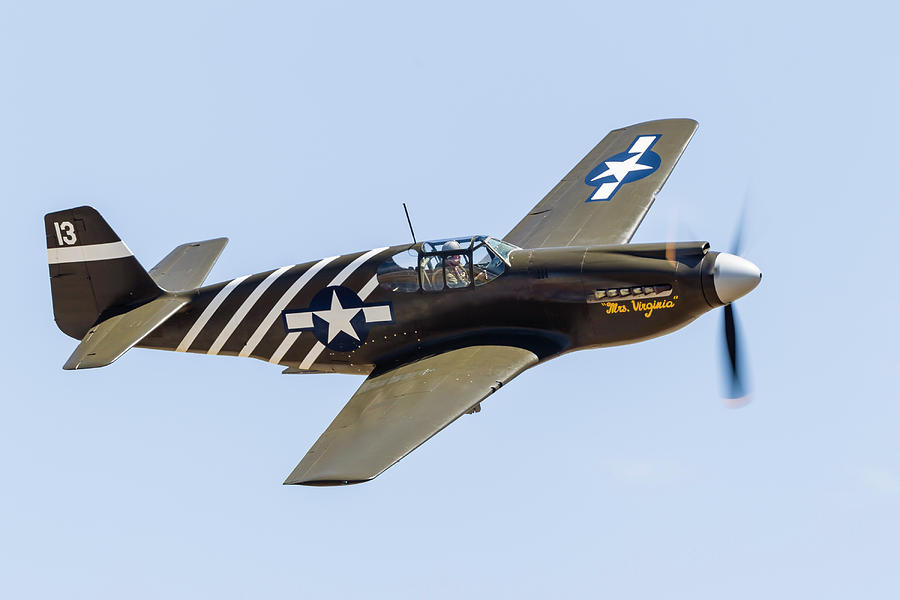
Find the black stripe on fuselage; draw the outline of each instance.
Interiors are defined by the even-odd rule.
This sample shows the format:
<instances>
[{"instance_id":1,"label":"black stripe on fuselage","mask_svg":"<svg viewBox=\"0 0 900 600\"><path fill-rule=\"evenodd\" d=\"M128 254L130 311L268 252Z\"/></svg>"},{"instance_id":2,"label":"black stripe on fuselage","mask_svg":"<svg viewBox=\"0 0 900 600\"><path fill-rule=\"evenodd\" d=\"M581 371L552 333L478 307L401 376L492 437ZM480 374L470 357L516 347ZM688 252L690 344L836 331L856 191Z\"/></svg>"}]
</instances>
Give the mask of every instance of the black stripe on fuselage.
<instances>
[{"instance_id":1,"label":"black stripe on fuselage","mask_svg":"<svg viewBox=\"0 0 900 600\"><path fill-rule=\"evenodd\" d=\"M282 310L302 310L308 307L313 297L324 288L346 267L365 252L358 252L353 254L343 255L326 265L286 304ZM276 351L287 335L280 313L278 318L274 321L251 354L253 357L268 361ZM315 337L311 335L302 335L287 353L293 355L298 353L298 348L310 347L315 341ZM367 268L365 264L359 267L357 271Z\"/></svg>"}]
</instances>

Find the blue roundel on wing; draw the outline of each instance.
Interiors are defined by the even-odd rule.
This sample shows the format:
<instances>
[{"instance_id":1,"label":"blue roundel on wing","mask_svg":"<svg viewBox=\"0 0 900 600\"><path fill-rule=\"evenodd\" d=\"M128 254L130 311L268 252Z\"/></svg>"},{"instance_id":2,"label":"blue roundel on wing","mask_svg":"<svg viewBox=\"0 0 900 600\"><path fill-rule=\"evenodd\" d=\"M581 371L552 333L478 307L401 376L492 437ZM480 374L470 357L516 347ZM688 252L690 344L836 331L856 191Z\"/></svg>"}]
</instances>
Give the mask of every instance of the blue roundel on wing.
<instances>
[{"instance_id":1,"label":"blue roundel on wing","mask_svg":"<svg viewBox=\"0 0 900 600\"><path fill-rule=\"evenodd\" d=\"M287 332L311 330L317 339L328 348L335 351L346 352L358 349L367 338L371 325L393 323L392 308L390 303L365 303L353 290L340 286L329 286L318 292L305 310L287 310L282 312Z\"/></svg>"},{"instance_id":2,"label":"blue roundel on wing","mask_svg":"<svg viewBox=\"0 0 900 600\"><path fill-rule=\"evenodd\" d=\"M588 173L584 180L587 185L596 188L586 202L611 200L617 191L625 184L647 177L659 168L661 161L660 156L651 149L661 136L657 135L642 135L636 137L627 151L619 153L601 162Z\"/></svg>"}]
</instances>

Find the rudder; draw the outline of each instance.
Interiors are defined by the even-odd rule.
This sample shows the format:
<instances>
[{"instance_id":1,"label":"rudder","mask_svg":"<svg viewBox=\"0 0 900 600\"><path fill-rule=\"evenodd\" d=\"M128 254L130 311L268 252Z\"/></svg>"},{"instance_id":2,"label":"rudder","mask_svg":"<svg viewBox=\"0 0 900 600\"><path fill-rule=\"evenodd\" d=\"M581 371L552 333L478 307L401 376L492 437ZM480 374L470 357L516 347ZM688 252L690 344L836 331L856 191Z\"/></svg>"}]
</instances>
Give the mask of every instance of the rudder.
<instances>
[{"instance_id":1,"label":"rudder","mask_svg":"<svg viewBox=\"0 0 900 600\"><path fill-rule=\"evenodd\" d=\"M45 224L54 315L58 326L66 335L81 340L92 326L101 321L133 309L160 296L163 292L143 268L124 243L94 208L84 206L46 214Z\"/></svg>"}]
</instances>

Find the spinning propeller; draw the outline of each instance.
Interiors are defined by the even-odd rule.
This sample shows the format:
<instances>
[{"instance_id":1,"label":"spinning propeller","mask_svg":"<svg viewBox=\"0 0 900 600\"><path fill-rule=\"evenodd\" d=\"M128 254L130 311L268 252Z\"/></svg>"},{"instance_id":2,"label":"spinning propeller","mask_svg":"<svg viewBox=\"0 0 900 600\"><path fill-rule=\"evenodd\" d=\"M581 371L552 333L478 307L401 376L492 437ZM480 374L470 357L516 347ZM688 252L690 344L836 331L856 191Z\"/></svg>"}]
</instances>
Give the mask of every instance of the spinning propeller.
<instances>
[{"instance_id":1,"label":"spinning propeller","mask_svg":"<svg viewBox=\"0 0 900 600\"><path fill-rule=\"evenodd\" d=\"M747 384L742 359L744 352L741 344L734 305L734 301L756 287L763 276L757 266L739 255L742 249L743 230L745 218L743 212L729 253L721 253L716 258L713 277L717 295L724 303L724 337L727 360L724 364L726 387L725 393L726 403L729 407L741 407L749 401L749 388Z\"/></svg>"},{"instance_id":2,"label":"spinning propeller","mask_svg":"<svg viewBox=\"0 0 900 600\"><path fill-rule=\"evenodd\" d=\"M762 275L758 267L751 262L739 256L743 246L745 215L748 198L745 199L737 230L728 253L721 253L715 258L713 279L717 295L724 304L724 346L725 356L723 360L725 389L723 393L727 406L733 408L744 406L749 402L749 388L742 358L744 354L734 304L736 300L754 289L760 282ZM677 231L681 226L676 211L670 220L669 242L666 253L669 260L675 261L675 252L673 240L677 237ZM688 229L690 239L697 238Z\"/></svg>"}]
</instances>

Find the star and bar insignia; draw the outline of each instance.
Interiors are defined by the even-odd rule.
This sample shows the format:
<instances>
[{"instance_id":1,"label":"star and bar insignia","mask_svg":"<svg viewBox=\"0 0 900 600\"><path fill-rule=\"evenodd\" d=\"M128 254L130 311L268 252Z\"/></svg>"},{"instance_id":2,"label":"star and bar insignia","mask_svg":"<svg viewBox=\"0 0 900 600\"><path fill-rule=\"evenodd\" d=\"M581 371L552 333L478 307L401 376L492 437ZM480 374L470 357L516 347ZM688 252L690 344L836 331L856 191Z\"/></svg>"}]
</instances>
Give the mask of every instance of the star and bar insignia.
<instances>
[{"instance_id":1,"label":"star and bar insignia","mask_svg":"<svg viewBox=\"0 0 900 600\"><path fill-rule=\"evenodd\" d=\"M661 136L657 135L642 135L636 137L627 151L615 155L597 165L585 178L585 183L589 186L598 188L585 202L611 200L614 195L624 184L644 178L657 170L661 162L660 156L650 150Z\"/></svg>"},{"instance_id":2,"label":"star and bar insignia","mask_svg":"<svg viewBox=\"0 0 900 600\"><path fill-rule=\"evenodd\" d=\"M393 323L392 303L365 303L353 290L340 286L329 286L315 294L307 310L286 310L282 313L286 330L290 332L312 330L316 338L329 349L344 352L358 349L367 338L371 325Z\"/></svg>"}]
</instances>

